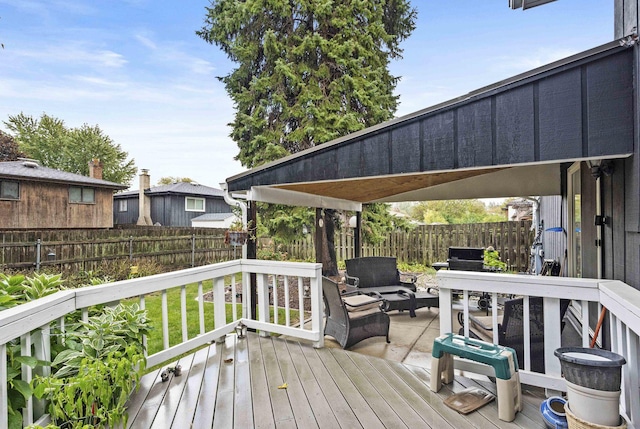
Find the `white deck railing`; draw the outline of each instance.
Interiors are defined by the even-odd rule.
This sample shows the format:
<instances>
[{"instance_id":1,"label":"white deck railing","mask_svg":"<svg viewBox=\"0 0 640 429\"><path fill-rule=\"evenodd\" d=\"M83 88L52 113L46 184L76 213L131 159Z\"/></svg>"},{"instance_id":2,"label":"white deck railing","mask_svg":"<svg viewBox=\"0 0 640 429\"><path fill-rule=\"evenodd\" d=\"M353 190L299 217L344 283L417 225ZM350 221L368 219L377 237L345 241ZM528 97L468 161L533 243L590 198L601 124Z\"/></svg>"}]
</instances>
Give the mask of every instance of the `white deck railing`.
<instances>
[{"instance_id":1,"label":"white deck railing","mask_svg":"<svg viewBox=\"0 0 640 429\"><path fill-rule=\"evenodd\" d=\"M20 341L22 355L50 361L50 330L55 325L64 332L64 316L77 310L81 310L84 318L88 318L88 308L102 304L115 304L124 299L137 298L144 309L146 295L161 293L162 304L162 323L154 329L162 329L163 350L148 356L147 367L159 364L230 334L240 322L264 335L274 333L311 341L315 347L322 347L324 336L322 330L322 280L320 264L263 261L255 260L238 260L129 280L59 292L41 299L0 312L0 428L6 428L8 424L7 388L8 384L7 359L7 346L14 341ZM212 281L214 329L205 332L205 318L203 281ZM30 425L47 414L44 405L34 400L29 400L23 414L24 425ZM231 292L232 322L227 324L225 291L237 282L242 282L242 302ZM187 285L198 284L198 311L196 315L186 312ZM250 293L250 277L253 273L257 277L257 319L251 319L248 304ZM181 314L180 326L169 326L168 306L179 306ZM297 308L290 307L288 298L282 308L278 304L278 296L297 292L299 303ZM198 335L190 338L187 329L187 319L197 316L199 327ZM182 339L179 344L170 345L169 331L181 331ZM180 290L180 302L169 302L167 292L175 288ZM22 366L22 379L29 383L33 377L29 366ZM304 323L305 313L303 306L305 300L310 300L310 323ZM292 321L293 311L299 312L300 323L293 326ZM284 323L280 323L277 316L271 316L271 309L274 315L284 312ZM241 317L237 318L237 306L242 306ZM304 279L309 279L309 288L305 290Z\"/></svg>"},{"instance_id":2,"label":"white deck railing","mask_svg":"<svg viewBox=\"0 0 640 429\"><path fill-rule=\"evenodd\" d=\"M623 367L620 406L621 414L627 418L630 427L640 427L640 392L639 385L640 363L638 358L640 325L640 291L620 281L540 276L535 276L455 271L439 271L437 277L440 293L440 329L442 334L457 331L457 313L462 312L465 332L468 336L470 307L469 295L485 292L491 294L491 309L494 343L498 343L498 295L515 295L523 297L524 345L525 363L520 362L520 378L523 383L566 392L566 384L561 375L560 362L554 354L555 349L561 347L560 316L560 299L571 299L573 304L568 311L579 320L579 334L583 347L589 347L593 332L589 326L589 302L597 302L598 316L603 305L607 309L612 351L624 356L627 362ZM529 308L528 301L530 297L543 297L544 314L545 374L531 372L529 333ZM492 370L484 365L461 359L455 359L455 368L492 376ZM461 302L453 302L454 291L463 297Z\"/></svg>"}]
</instances>

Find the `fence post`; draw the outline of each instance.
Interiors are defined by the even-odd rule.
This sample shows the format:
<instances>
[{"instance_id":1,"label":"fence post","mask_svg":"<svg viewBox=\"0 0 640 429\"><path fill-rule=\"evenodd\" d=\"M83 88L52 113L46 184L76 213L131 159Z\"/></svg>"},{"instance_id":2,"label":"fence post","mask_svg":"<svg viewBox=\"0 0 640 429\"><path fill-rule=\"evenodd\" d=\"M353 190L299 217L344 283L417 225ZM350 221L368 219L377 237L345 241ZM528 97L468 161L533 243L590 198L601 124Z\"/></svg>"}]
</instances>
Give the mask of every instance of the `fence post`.
<instances>
[{"instance_id":1,"label":"fence post","mask_svg":"<svg viewBox=\"0 0 640 429\"><path fill-rule=\"evenodd\" d=\"M132 261L133 257L133 236L130 236L129 239L129 258L130 262Z\"/></svg>"},{"instance_id":2,"label":"fence post","mask_svg":"<svg viewBox=\"0 0 640 429\"><path fill-rule=\"evenodd\" d=\"M41 250L41 239L38 238L36 242L36 271L39 271L40 268L41 258L40 254Z\"/></svg>"},{"instance_id":3,"label":"fence post","mask_svg":"<svg viewBox=\"0 0 640 429\"><path fill-rule=\"evenodd\" d=\"M195 234L192 234L191 240L192 248L192 257L191 266L194 267L195 267L195 238L196 238Z\"/></svg>"}]
</instances>

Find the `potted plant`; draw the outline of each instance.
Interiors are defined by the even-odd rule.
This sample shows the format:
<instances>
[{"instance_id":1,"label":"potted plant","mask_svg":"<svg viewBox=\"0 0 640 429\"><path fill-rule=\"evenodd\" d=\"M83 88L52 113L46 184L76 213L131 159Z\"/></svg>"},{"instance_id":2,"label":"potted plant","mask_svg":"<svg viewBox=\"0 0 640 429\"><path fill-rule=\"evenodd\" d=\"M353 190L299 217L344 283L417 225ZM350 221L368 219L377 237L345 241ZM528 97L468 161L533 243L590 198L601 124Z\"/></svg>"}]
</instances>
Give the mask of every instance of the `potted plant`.
<instances>
[{"instance_id":1,"label":"potted plant","mask_svg":"<svg viewBox=\"0 0 640 429\"><path fill-rule=\"evenodd\" d=\"M229 228L225 233L225 244L235 246L241 246L245 244L247 240L248 236L248 232L244 228L242 221L236 220L231 224Z\"/></svg>"}]
</instances>

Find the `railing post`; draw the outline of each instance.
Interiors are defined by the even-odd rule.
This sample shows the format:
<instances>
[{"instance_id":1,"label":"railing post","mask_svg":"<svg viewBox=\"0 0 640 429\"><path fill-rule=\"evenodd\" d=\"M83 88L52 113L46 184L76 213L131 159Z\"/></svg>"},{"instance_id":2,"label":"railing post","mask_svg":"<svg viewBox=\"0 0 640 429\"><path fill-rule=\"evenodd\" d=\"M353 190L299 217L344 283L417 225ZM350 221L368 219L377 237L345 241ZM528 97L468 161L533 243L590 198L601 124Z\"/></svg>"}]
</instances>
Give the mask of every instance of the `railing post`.
<instances>
[{"instance_id":1,"label":"railing post","mask_svg":"<svg viewBox=\"0 0 640 429\"><path fill-rule=\"evenodd\" d=\"M312 330L318 334L317 341L314 342L314 347L319 348L324 347L324 333L322 329L323 310L322 307L322 267L320 264L315 271L315 278L309 280L315 281L315 285L311 285L311 302L312 324Z\"/></svg>"}]
</instances>

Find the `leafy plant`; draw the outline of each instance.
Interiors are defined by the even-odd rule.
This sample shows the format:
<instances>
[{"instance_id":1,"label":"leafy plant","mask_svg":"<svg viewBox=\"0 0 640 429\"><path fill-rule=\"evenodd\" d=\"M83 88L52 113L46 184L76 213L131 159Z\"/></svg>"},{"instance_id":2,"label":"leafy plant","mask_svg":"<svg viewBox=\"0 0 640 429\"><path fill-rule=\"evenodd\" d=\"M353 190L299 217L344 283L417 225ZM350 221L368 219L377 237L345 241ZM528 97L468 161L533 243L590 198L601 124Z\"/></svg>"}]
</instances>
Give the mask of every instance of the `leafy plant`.
<instances>
[{"instance_id":1,"label":"leafy plant","mask_svg":"<svg viewBox=\"0 0 640 429\"><path fill-rule=\"evenodd\" d=\"M91 317L86 322L80 321L63 335L66 349L57 354L52 364L53 374L47 377L37 377L34 381L34 395L39 398L45 398L50 401L49 411L54 423L59 424L61 428L82 428L88 425L99 428L113 427L121 423L126 426L127 418L125 404L130 394L139 380L146 363L142 340L142 336L148 333L150 328L145 311L136 304L126 305L120 304L115 307L104 307L102 313Z\"/></svg>"},{"instance_id":2,"label":"leafy plant","mask_svg":"<svg viewBox=\"0 0 640 429\"><path fill-rule=\"evenodd\" d=\"M484 250L484 265L489 267L496 268L500 270L506 270L506 263L502 262L500 258L499 252L494 249L494 248L490 246Z\"/></svg>"},{"instance_id":3,"label":"leafy plant","mask_svg":"<svg viewBox=\"0 0 640 429\"><path fill-rule=\"evenodd\" d=\"M0 273L0 311L10 308L20 303L22 292L22 287L25 277L22 275L16 275L10 276Z\"/></svg>"},{"instance_id":4,"label":"leafy plant","mask_svg":"<svg viewBox=\"0 0 640 429\"><path fill-rule=\"evenodd\" d=\"M25 297L28 301L35 300L54 293L60 290L63 282L61 274L54 275L44 274L35 274L31 277L25 278L22 289Z\"/></svg>"}]
</instances>

